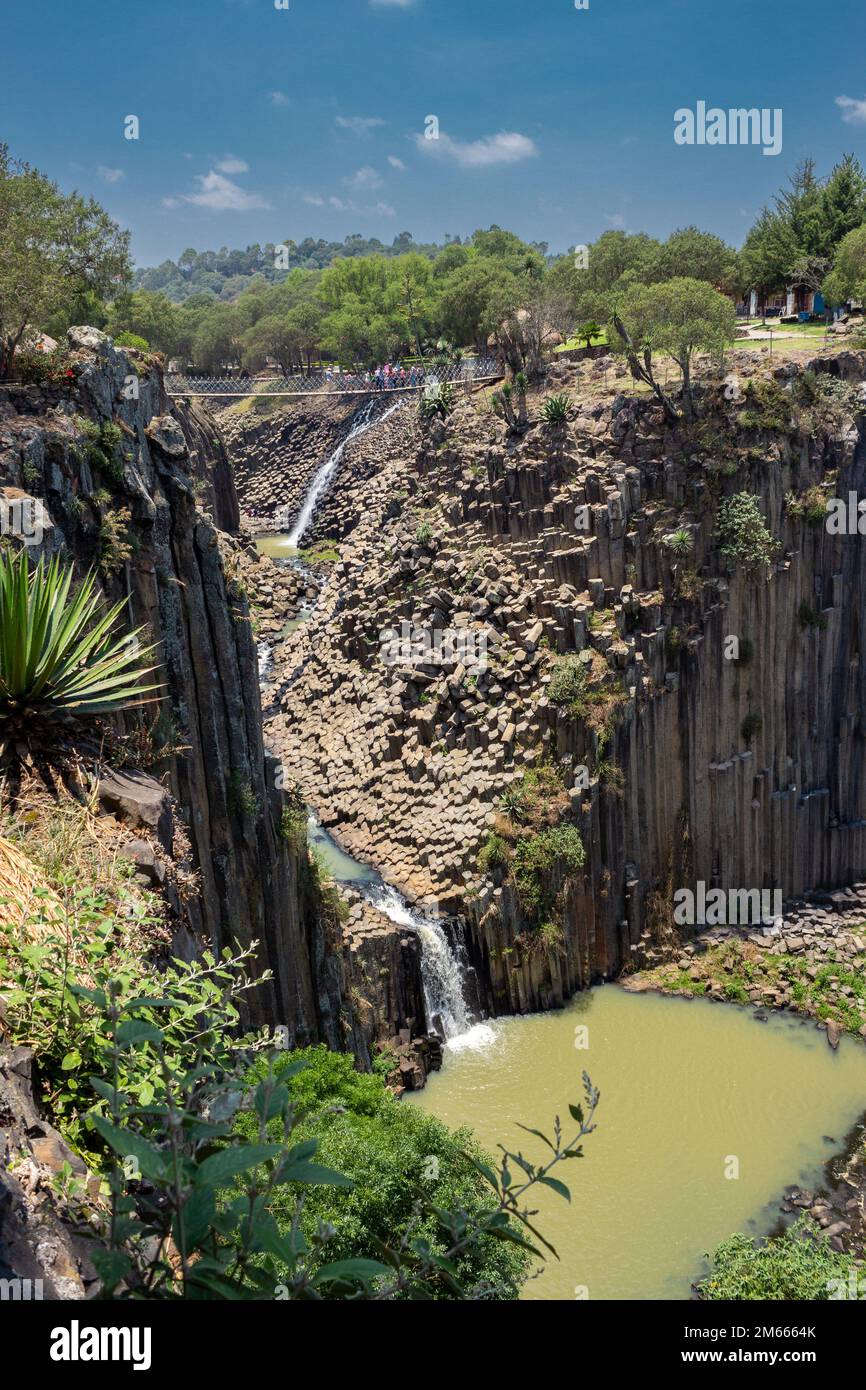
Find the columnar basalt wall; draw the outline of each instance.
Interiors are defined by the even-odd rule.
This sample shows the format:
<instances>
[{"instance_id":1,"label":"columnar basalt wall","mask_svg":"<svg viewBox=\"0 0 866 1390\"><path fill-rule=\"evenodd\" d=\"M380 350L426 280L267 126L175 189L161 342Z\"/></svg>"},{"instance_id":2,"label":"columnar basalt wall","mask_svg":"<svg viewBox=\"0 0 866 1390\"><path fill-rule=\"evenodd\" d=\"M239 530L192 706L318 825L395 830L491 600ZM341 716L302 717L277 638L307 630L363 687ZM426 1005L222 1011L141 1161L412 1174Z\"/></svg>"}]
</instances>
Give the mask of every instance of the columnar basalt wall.
<instances>
[{"instance_id":1,"label":"columnar basalt wall","mask_svg":"<svg viewBox=\"0 0 866 1390\"><path fill-rule=\"evenodd\" d=\"M72 375L60 383L0 390L0 483L43 499L48 517L42 549L70 555L82 569L96 565L108 600L126 596L129 627L143 627L155 645L165 688L156 729L156 766L176 801L196 881L181 910L185 936L217 948L259 941L255 971L272 977L248 995L250 1021L285 1027L293 1044L323 1041L335 1049L354 1045L368 1062L373 1043L405 1026L404 1013L389 1014L389 1000L374 1000L374 1028L363 1029L352 1016L353 954L340 932L330 933L304 883L303 849L288 845L280 831L283 803L277 764L265 753L256 648L246 597L236 578L240 544L218 527L236 527L239 510L228 452L208 413L199 407L166 398L159 368L147 359L120 352L96 329L70 330ZM410 1000L419 1032L424 1026L417 955L395 949L394 968L404 961L408 979L393 989L395 1006ZM108 465L88 443L87 429L111 423L120 431L120 443ZM126 732L152 724L157 710L125 717Z\"/></svg>"}]
</instances>

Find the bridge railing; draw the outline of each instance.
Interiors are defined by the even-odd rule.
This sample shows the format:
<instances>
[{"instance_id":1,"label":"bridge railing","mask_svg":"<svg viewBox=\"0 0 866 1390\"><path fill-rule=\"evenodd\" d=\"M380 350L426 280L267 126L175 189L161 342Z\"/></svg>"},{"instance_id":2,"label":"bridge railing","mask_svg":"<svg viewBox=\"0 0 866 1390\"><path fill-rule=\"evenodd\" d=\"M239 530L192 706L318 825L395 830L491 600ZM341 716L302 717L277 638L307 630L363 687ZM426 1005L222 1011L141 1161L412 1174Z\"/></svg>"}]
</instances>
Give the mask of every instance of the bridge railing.
<instances>
[{"instance_id":1,"label":"bridge railing","mask_svg":"<svg viewBox=\"0 0 866 1390\"><path fill-rule=\"evenodd\" d=\"M498 379L503 374L495 359L485 356L467 358L456 364L412 366L386 379L380 372L331 370L312 375L296 374L289 376L228 376L206 377L166 374L165 380L168 393L173 396L227 397L234 398L259 395L274 396L303 396L327 394L385 394L403 391L420 391L444 383L467 384Z\"/></svg>"}]
</instances>

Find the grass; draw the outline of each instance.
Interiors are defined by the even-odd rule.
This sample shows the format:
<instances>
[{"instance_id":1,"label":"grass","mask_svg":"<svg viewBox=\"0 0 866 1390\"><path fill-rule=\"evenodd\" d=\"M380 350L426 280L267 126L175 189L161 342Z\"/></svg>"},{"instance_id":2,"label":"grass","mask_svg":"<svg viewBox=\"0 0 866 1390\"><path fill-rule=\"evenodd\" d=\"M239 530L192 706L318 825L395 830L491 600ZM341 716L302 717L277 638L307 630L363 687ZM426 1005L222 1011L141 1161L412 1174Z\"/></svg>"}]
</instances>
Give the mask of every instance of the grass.
<instances>
[{"instance_id":1,"label":"grass","mask_svg":"<svg viewBox=\"0 0 866 1390\"><path fill-rule=\"evenodd\" d=\"M711 995L741 1004L750 1003L750 994L760 991L764 1005L775 990L789 995L788 1007L797 1013L821 1022L833 1022L849 1033L858 1034L866 1022L866 952L862 953L856 963L840 961L832 949L822 963L811 965L804 956L764 951L743 938L733 938L710 947L694 959L685 971L672 962L645 973L644 978L666 992L701 997ZM852 991L852 998L842 993L846 988Z\"/></svg>"},{"instance_id":2,"label":"grass","mask_svg":"<svg viewBox=\"0 0 866 1390\"><path fill-rule=\"evenodd\" d=\"M582 338L572 337L568 341L554 349L555 352L560 353L567 351L575 350L586 346L586 341ZM608 338L605 330L604 329L597 335L593 335L592 340L592 346L604 345L608 345Z\"/></svg>"}]
</instances>

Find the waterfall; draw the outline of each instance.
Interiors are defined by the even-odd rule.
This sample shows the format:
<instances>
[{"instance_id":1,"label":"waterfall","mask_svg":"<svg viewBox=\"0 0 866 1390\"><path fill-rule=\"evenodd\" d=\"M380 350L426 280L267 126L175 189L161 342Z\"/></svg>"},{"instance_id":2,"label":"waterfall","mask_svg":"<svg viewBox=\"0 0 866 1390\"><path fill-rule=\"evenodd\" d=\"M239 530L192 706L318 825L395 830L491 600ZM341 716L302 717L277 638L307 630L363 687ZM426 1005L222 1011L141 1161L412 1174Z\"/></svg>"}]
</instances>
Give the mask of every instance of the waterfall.
<instances>
[{"instance_id":1,"label":"waterfall","mask_svg":"<svg viewBox=\"0 0 866 1390\"><path fill-rule=\"evenodd\" d=\"M397 925L413 932L421 942L420 963L428 1026L441 1032L447 1045L454 1049L486 1047L496 1036L487 1024L474 1022L464 993L464 970L441 923L436 916L411 907L397 891L384 883L375 870L354 860L342 851L310 812L308 822L308 836L336 881L351 884L362 892L369 902ZM341 462L347 443L390 416L404 403L400 398L379 416L372 415L377 402L375 398L365 404L355 417L351 430L316 474L294 526L286 539L286 548L297 548L319 502ZM259 649L259 671L262 678L267 674L273 656L264 642Z\"/></svg>"},{"instance_id":2,"label":"waterfall","mask_svg":"<svg viewBox=\"0 0 866 1390\"><path fill-rule=\"evenodd\" d=\"M406 927L419 938L421 945L421 970L428 1026L441 1030L447 1045L457 1049L484 1046L494 1039L493 1030L486 1024L474 1023L464 994L464 971L439 919L409 906L396 890L380 882L366 884L362 890L370 903L397 925Z\"/></svg>"},{"instance_id":3,"label":"waterfall","mask_svg":"<svg viewBox=\"0 0 866 1390\"><path fill-rule=\"evenodd\" d=\"M373 412L378 400L374 397L366 403L356 415L349 433L316 473L296 521L287 538L287 547L297 548L313 517L316 508L327 489L342 460L346 446L351 440L364 433L375 424L388 418L403 402L399 399L380 416L374 417Z\"/></svg>"}]
</instances>

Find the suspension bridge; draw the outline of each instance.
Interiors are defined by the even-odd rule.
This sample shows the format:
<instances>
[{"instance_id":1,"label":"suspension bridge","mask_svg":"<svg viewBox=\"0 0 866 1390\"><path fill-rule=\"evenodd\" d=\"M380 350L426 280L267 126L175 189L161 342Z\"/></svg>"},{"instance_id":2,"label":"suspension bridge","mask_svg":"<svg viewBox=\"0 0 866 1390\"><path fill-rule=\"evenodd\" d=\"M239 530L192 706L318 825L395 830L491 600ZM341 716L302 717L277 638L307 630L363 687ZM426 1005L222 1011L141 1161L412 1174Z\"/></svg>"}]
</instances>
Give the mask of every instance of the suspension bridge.
<instances>
[{"instance_id":1,"label":"suspension bridge","mask_svg":"<svg viewBox=\"0 0 866 1390\"><path fill-rule=\"evenodd\" d=\"M254 396L281 397L305 397L341 395L375 396L430 391L445 383L470 389L473 385L497 381L504 375L494 357L467 359L452 365L410 366L385 377L382 371L346 371L335 368L311 375L273 376L195 376L169 372L165 377L166 390L171 397L221 398L234 400Z\"/></svg>"}]
</instances>

